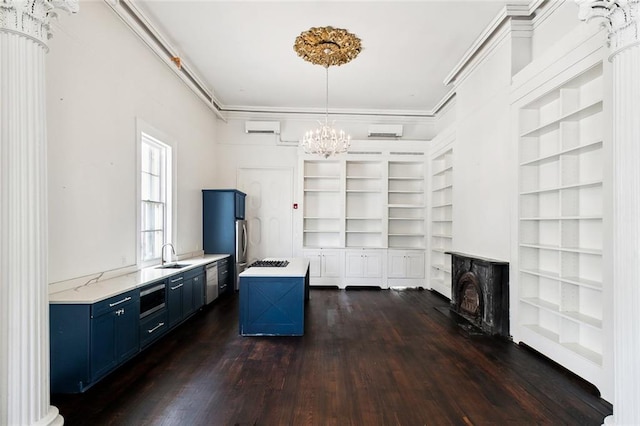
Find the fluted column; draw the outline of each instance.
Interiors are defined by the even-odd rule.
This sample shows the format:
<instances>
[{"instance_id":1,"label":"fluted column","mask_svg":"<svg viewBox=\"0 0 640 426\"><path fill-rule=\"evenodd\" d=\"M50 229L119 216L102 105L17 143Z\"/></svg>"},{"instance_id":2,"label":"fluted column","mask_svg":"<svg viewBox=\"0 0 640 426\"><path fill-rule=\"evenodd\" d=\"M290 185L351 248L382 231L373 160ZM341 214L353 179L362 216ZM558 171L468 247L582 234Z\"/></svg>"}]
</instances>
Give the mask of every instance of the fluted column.
<instances>
[{"instance_id":1,"label":"fluted column","mask_svg":"<svg viewBox=\"0 0 640 426\"><path fill-rule=\"evenodd\" d=\"M590 0L576 0L580 5L580 19L585 20L600 18L608 30L613 76L613 98L612 102L613 138L612 142L613 152L613 272L614 382L613 415L605 419L605 424L628 425L640 425L640 123L640 75L639 0L596 1Z\"/></svg>"},{"instance_id":2,"label":"fluted column","mask_svg":"<svg viewBox=\"0 0 640 426\"><path fill-rule=\"evenodd\" d=\"M0 425L61 425L63 421L56 408L50 405L49 362L49 323L47 265L47 179L45 77L45 64L46 42L50 35L49 23L56 8L77 12L78 0L0 0Z\"/></svg>"}]
</instances>

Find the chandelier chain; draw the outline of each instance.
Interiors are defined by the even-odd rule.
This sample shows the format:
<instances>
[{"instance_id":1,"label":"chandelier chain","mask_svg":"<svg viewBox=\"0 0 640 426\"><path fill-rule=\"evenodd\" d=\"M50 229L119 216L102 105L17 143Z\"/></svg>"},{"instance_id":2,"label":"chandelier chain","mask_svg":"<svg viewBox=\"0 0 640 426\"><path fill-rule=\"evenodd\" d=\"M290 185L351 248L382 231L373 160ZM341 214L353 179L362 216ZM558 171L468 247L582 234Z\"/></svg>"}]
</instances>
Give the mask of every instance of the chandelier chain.
<instances>
[{"instance_id":1,"label":"chandelier chain","mask_svg":"<svg viewBox=\"0 0 640 426\"><path fill-rule=\"evenodd\" d=\"M302 140L302 146L306 153L318 154L326 158L336 154L347 152L350 145L351 137L342 130L338 131L328 123L329 109L329 67L333 65L342 65L354 59L361 50L360 39L346 30L329 27L321 28L312 28L308 31L302 33L296 40L294 50L304 59L314 64L321 65L325 68L325 118L324 123L320 122L320 127L306 132Z\"/></svg>"}]
</instances>

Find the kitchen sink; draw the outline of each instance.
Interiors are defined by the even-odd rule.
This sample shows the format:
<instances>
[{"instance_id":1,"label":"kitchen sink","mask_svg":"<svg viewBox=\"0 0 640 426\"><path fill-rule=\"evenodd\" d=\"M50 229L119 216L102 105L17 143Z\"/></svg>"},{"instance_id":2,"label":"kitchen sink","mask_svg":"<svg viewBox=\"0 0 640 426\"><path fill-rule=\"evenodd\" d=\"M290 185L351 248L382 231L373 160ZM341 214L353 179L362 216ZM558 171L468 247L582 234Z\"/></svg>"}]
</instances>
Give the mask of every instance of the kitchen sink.
<instances>
[{"instance_id":1,"label":"kitchen sink","mask_svg":"<svg viewBox=\"0 0 640 426\"><path fill-rule=\"evenodd\" d=\"M156 267L156 269L180 269L189 266L189 264L185 264L173 263L171 264L167 264L160 266Z\"/></svg>"}]
</instances>

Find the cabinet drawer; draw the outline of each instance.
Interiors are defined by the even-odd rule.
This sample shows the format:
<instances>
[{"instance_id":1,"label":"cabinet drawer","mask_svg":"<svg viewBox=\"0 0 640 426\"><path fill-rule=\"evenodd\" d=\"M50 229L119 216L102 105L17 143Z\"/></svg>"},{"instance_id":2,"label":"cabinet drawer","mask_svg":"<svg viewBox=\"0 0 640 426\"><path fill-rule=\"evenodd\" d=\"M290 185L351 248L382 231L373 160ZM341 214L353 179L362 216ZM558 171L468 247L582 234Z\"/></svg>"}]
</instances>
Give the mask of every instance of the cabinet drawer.
<instances>
[{"instance_id":1,"label":"cabinet drawer","mask_svg":"<svg viewBox=\"0 0 640 426\"><path fill-rule=\"evenodd\" d=\"M204 268L202 265L201 267L197 267L188 271L184 272L184 279L186 280L201 274L204 273Z\"/></svg>"},{"instance_id":2,"label":"cabinet drawer","mask_svg":"<svg viewBox=\"0 0 640 426\"><path fill-rule=\"evenodd\" d=\"M115 309L118 309L126 305L133 303L138 303L139 299L139 290L136 289L129 291L110 298L96 303L91 306L91 316L94 317L100 316L100 315Z\"/></svg>"},{"instance_id":3,"label":"cabinet drawer","mask_svg":"<svg viewBox=\"0 0 640 426\"><path fill-rule=\"evenodd\" d=\"M140 321L139 331L140 335L140 346L143 348L165 334L168 329L167 309L163 309L147 317Z\"/></svg>"}]
</instances>

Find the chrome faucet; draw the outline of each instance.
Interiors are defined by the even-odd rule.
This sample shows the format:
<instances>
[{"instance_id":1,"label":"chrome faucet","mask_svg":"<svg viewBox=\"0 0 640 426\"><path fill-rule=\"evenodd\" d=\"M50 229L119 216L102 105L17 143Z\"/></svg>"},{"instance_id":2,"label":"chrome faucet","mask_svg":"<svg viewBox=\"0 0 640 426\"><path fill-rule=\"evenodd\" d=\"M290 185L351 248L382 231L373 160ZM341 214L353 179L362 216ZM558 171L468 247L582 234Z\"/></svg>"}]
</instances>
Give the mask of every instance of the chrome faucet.
<instances>
[{"instance_id":1,"label":"chrome faucet","mask_svg":"<svg viewBox=\"0 0 640 426\"><path fill-rule=\"evenodd\" d=\"M165 262L164 255L165 251L165 247L169 246L171 247L171 251L175 257L176 254L174 246L170 243L167 243L163 245L161 249L161 265L164 265L166 261Z\"/></svg>"}]
</instances>

